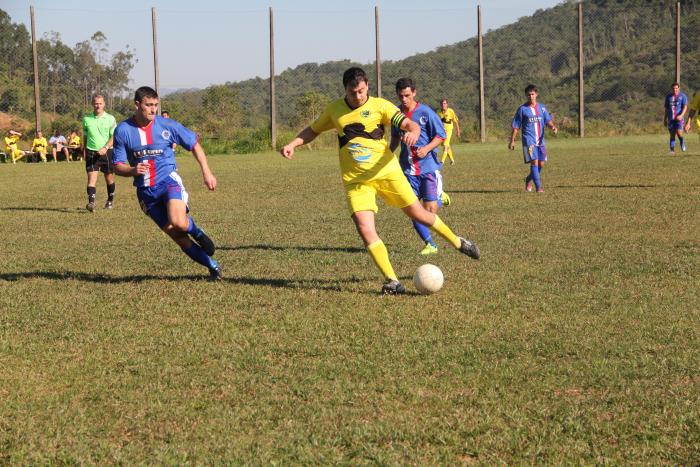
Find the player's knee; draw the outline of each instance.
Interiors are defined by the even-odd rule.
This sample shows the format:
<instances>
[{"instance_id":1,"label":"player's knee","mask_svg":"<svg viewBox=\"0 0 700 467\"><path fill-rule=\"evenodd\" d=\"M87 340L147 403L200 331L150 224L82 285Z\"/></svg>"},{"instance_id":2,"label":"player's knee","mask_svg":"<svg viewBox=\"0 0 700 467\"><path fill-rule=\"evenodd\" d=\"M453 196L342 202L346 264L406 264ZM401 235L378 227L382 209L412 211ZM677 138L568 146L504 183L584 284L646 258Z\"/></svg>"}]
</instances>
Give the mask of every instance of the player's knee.
<instances>
[{"instance_id":1,"label":"player's knee","mask_svg":"<svg viewBox=\"0 0 700 467\"><path fill-rule=\"evenodd\" d=\"M174 229L180 232L187 232L187 231L189 227L189 221L187 217L183 218L185 219L175 219L171 220L171 224Z\"/></svg>"}]
</instances>

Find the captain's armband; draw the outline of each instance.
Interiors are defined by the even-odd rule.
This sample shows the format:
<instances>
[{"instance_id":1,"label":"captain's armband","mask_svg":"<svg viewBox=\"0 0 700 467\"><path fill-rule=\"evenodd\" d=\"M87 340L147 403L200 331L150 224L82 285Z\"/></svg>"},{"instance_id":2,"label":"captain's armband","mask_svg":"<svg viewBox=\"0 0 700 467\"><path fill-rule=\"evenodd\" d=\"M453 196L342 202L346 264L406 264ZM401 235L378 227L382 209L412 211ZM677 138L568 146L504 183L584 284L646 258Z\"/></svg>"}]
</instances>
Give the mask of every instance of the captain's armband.
<instances>
[{"instance_id":1,"label":"captain's armband","mask_svg":"<svg viewBox=\"0 0 700 467\"><path fill-rule=\"evenodd\" d=\"M400 128L402 123L406 118L406 116L401 112L396 112L392 118L391 119L391 125L397 128Z\"/></svg>"}]
</instances>

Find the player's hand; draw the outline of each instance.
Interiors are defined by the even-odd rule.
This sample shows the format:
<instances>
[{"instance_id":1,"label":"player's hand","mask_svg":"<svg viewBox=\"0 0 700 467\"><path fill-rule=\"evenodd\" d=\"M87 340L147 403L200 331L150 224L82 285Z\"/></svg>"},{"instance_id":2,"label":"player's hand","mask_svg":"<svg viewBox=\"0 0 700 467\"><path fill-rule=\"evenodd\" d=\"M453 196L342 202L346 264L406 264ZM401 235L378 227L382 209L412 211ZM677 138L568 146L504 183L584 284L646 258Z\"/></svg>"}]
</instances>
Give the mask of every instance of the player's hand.
<instances>
[{"instance_id":1,"label":"player's hand","mask_svg":"<svg viewBox=\"0 0 700 467\"><path fill-rule=\"evenodd\" d=\"M555 135L559 134L558 133L558 129L555 125L553 128L552 126L552 131L554 134Z\"/></svg>"},{"instance_id":2,"label":"player's hand","mask_svg":"<svg viewBox=\"0 0 700 467\"><path fill-rule=\"evenodd\" d=\"M508 145L508 149L510 150L514 150L515 146L514 142L512 140Z\"/></svg>"},{"instance_id":3,"label":"player's hand","mask_svg":"<svg viewBox=\"0 0 700 467\"><path fill-rule=\"evenodd\" d=\"M280 154L285 158L290 160L293 158L294 152L294 147L290 145L286 145L280 150Z\"/></svg>"},{"instance_id":4,"label":"player's hand","mask_svg":"<svg viewBox=\"0 0 700 467\"><path fill-rule=\"evenodd\" d=\"M98 153L100 156L104 156L107 152L107 149L103 147L99 149Z\"/></svg>"},{"instance_id":5,"label":"player's hand","mask_svg":"<svg viewBox=\"0 0 700 467\"><path fill-rule=\"evenodd\" d=\"M214 175L209 171L207 171L207 172L203 174L203 180L205 185L210 191L214 191L216 187L217 183L217 181Z\"/></svg>"},{"instance_id":6,"label":"player's hand","mask_svg":"<svg viewBox=\"0 0 700 467\"><path fill-rule=\"evenodd\" d=\"M411 131L407 132L402 136L402 140L406 145L410 147L415 145L416 141L417 142L420 135L420 126L419 128L418 126L416 131Z\"/></svg>"},{"instance_id":7,"label":"player's hand","mask_svg":"<svg viewBox=\"0 0 700 467\"><path fill-rule=\"evenodd\" d=\"M416 149L415 153L417 157L422 158L426 157L426 156L428 153L425 146L417 148Z\"/></svg>"},{"instance_id":8,"label":"player's hand","mask_svg":"<svg viewBox=\"0 0 700 467\"><path fill-rule=\"evenodd\" d=\"M149 172L150 168L148 163L146 162L139 162L135 167L136 171L136 175L143 175Z\"/></svg>"},{"instance_id":9,"label":"player's hand","mask_svg":"<svg viewBox=\"0 0 700 467\"><path fill-rule=\"evenodd\" d=\"M691 131L690 130L691 124L690 122L687 122L684 127L684 131L687 132Z\"/></svg>"}]
</instances>

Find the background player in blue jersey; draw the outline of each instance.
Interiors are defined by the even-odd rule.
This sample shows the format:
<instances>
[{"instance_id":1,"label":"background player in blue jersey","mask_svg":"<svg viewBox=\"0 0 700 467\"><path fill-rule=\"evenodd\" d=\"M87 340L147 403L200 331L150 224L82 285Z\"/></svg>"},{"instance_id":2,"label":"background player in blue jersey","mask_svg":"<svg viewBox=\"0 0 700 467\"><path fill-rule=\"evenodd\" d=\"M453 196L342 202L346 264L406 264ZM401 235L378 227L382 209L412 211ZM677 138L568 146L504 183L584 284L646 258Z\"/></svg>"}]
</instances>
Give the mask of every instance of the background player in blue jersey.
<instances>
[{"instance_id":1,"label":"background player in blue jersey","mask_svg":"<svg viewBox=\"0 0 700 467\"><path fill-rule=\"evenodd\" d=\"M136 90L134 99L136 108L134 115L118 125L114 133L114 148L113 159L115 171L120 176L133 177L138 199L143 210L163 231L173 239L190 258L208 268L212 279L221 279L221 271L216 261L211 258L215 250L215 244L195 223L189 212L188 202L189 196L178 173L172 144L176 143L192 152L200 167L204 183L209 190L215 190L217 182L208 165L206 156L197 139L197 135L174 120L157 116L159 101L156 91L149 87L142 87Z\"/></svg>"},{"instance_id":2,"label":"background player in blue jersey","mask_svg":"<svg viewBox=\"0 0 700 467\"><path fill-rule=\"evenodd\" d=\"M670 147L669 154L675 153L675 138L678 136L682 151L686 151L686 147L683 136L684 132L684 116L688 106L688 99L685 93L680 91L679 83L676 82L672 84L672 92L666 96L664 106L664 124L668 129L670 137Z\"/></svg>"},{"instance_id":3,"label":"background player in blue jersey","mask_svg":"<svg viewBox=\"0 0 700 467\"><path fill-rule=\"evenodd\" d=\"M519 129L522 131L522 147L524 162L530 165L530 172L525 179L526 191L531 192L533 183L537 192L544 192L540 176L547 158L544 139L544 129L547 125L555 135L559 132L551 116L544 105L537 102L538 92L536 85L530 84L524 90L528 100L518 108L512 121L512 132L509 147L510 151L515 149L515 138Z\"/></svg>"},{"instance_id":4,"label":"background player in blue jersey","mask_svg":"<svg viewBox=\"0 0 700 467\"><path fill-rule=\"evenodd\" d=\"M442 177L441 172L442 164L439 160L437 147L446 139L446 133L440 118L431 108L416 101L416 88L414 82L409 78L400 78L395 85L397 95L401 102L400 109L405 115L420 126L420 135L415 145L409 146L401 140L401 133L399 129L392 127L392 137L390 147L392 153L401 141L401 149L399 159L401 167L415 193L428 212L436 213L438 209L438 203L442 189ZM431 236L429 228L413 219L413 226L425 244L420 254L425 255L438 252L438 248Z\"/></svg>"}]
</instances>

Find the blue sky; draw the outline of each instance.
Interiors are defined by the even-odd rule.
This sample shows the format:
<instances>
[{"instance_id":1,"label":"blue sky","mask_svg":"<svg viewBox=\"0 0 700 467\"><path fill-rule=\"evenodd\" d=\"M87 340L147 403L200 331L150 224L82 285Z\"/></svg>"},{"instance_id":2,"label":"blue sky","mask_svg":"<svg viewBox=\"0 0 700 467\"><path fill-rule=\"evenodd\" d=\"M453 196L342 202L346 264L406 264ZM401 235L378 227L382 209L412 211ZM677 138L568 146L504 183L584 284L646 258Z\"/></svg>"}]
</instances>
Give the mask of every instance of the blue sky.
<instances>
[{"instance_id":1,"label":"blue sky","mask_svg":"<svg viewBox=\"0 0 700 467\"><path fill-rule=\"evenodd\" d=\"M105 34L113 51L129 46L136 52L138 62L131 75L133 86L154 83L151 23L151 7L156 7L161 88L193 88L269 75L269 7L273 7L275 28L275 73L303 63L347 59L365 63L373 62L375 57L374 6L379 6L381 60L395 60L467 39L477 34L476 6L481 3L484 30L494 29L545 8L555 6L561 0L529 0L474 1L440 0L427 1L407 0L356 0L350 8L348 0L270 0L263 2L232 0L156 0L149 2L133 0L110 1L46 0L3 0L1 8L9 13L13 22L25 24L29 30L29 5L35 6L38 38L50 31L58 32L63 42L70 46L87 39L98 30Z\"/></svg>"}]
</instances>

